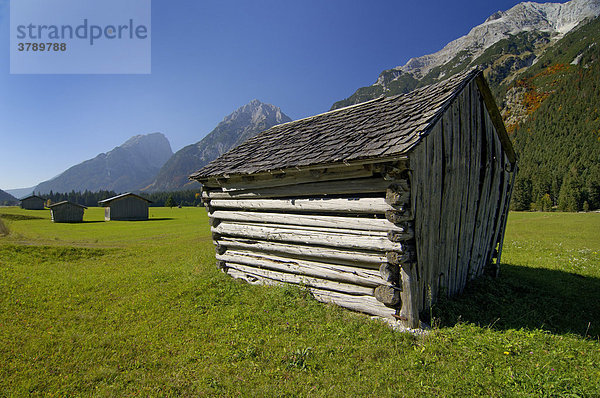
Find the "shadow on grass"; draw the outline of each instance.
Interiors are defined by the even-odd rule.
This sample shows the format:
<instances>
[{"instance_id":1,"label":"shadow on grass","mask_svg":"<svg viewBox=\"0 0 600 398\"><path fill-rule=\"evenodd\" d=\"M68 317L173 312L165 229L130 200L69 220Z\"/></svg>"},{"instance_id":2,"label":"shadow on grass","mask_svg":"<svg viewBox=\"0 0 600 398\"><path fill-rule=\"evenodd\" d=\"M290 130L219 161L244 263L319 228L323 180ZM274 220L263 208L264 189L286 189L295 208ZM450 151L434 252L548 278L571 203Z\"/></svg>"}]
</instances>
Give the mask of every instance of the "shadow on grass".
<instances>
[{"instance_id":1,"label":"shadow on grass","mask_svg":"<svg viewBox=\"0 0 600 398\"><path fill-rule=\"evenodd\" d=\"M441 327L454 325L459 322L467 322L499 330L512 329L541 329L558 334L570 333L597 339L600 335L600 279L566 272L507 264L502 264L500 277L496 278L484 277L472 282L460 297L440 300L433 308L432 313Z\"/></svg>"},{"instance_id":2,"label":"shadow on grass","mask_svg":"<svg viewBox=\"0 0 600 398\"><path fill-rule=\"evenodd\" d=\"M13 221L27 220L40 219L45 219L48 217L43 217L26 215L16 214L12 214L0 213L0 218Z\"/></svg>"},{"instance_id":3,"label":"shadow on grass","mask_svg":"<svg viewBox=\"0 0 600 398\"><path fill-rule=\"evenodd\" d=\"M160 218L150 218L146 221L161 221L170 220L174 220L174 218L164 217Z\"/></svg>"}]
</instances>

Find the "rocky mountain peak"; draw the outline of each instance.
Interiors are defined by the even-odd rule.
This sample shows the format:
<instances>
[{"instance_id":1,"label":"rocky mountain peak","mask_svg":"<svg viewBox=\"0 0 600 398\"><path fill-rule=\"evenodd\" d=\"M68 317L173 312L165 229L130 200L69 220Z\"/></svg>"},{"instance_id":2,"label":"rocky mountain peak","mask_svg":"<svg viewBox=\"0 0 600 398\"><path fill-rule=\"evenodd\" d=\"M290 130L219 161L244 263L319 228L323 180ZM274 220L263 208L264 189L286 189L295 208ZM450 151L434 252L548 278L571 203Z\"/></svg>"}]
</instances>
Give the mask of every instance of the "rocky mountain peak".
<instances>
[{"instance_id":1,"label":"rocky mountain peak","mask_svg":"<svg viewBox=\"0 0 600 398\"><path fill-rule=\"evenodd\" d=\"M111 190L122 192L140 189L148 185L153 179L158 171L173 154L169 141L162 133L153 133L133 136L124 143L105 153L101 153L94 158L85 161L68 169L52 179L41 183L35 188L36 192L46 193L50 191L58 192Z\"/></svg>"},{"instance_id":2,"label":"rocky mountain peak","mask_svg":"<svg viewBox=\"0 0 600 398\"><path fill-rule=\"evenodd\" d=\"M207 135L201 141L183 148L172 156L164 165L153 183L146 189L152 191L161 191L181 189L189 184L193 186L198 183L188 181L188 176L230 149L240 144L247 139L275 125L291 121L289 117L283 113L279 107L254 99L236 110L227 116Z\"/></svg>"},{"instance_id":3,"label":"rocky mountain peak","mask_svg":"<svg viewBox=\"0 0 600 398\"><path fill-rule=\"evenodd\" d=\"M433 68L449 62L460 53L473 59L480 55L489 47L501 40L521 32L529 31L550 32L556 37L560 37L586 19L600 15L600 0L572 0L565 3L546 3L542 4L531 2L520 3L506 11L498 11L487 18L485 22L473 28L468 34L448 43L444 48L435 53L411 59L404 65L394 69L411 74L418 78L424 76Z\"/></svg>"}]
</instances>

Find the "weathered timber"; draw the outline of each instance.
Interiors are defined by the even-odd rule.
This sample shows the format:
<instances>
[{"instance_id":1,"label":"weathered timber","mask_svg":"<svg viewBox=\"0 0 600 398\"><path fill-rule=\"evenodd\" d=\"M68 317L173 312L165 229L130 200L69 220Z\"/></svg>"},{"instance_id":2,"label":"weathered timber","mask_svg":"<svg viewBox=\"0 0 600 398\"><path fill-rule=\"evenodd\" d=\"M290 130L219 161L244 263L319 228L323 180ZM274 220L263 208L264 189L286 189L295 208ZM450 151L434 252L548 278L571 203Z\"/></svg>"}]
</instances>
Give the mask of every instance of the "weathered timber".
<instances>
[{"instance_id":1,"label":"weathered timber","mask_svg":"<svg viewBox=\"0 0 600 398\"><path fill-rule=\"evenodd\" d=\"M400 312L401 317L405 318L404 325L409 328L413 329L421 327L420 326L418 304L418 285L415 273L415 263L403 264L401 268L402 290L400 295L402 304Z\"/></svg>"},{"instance_id":2,"label":"weathered timber","mask_svg":"<svg viewBox=\"0 0 600 398\"><path fill-rule=\"evenodd\" d=\"M389 241L386 236L370 236L346 234L294 228L287 228L263 226L241 224L235 223L222 222L218 227L212 229L216 234L227 236L233 236L243 238L259 239L269 241L292 242L308 245L319 245L337 247L353 248L367 250L396 251L402 251L402 244Z\"/></svg>"},{"instance_id":3,"label":"weathered timber","mask_svg":"<svg viewBox=\"0 0 600 398\"><path fill-rule=\"evenodd\" d=\"M395 264L386 263L382 263L380 266L379 271L381 278L386 282L398 284L400 280L399 275L400 269L399 265Z\"/></svg>"},{"instance_id":4,"label":"weathered timber","mask_svg":"<svg viewBox=\"0 0 600 398\"><path fill-rule=\"evenodd\" d=\"M386 306L395 307L401 304L401 289L390 285L381 285L376 287L374 291L374 297Z\"/></svg>"},{"instance_id":5,"label":"weathered timber","mask_svg":"<svg viewBox=\"0 0 600 398\"><path fill-rule=\"evenodd\" d=\"M408 208L405 210L389 210L385 212L386 219L390 222L396 224L411 220L413 219L413 215Z\"/></svg>"},{"instance_id":6,"label":"weathered timber","mask_svg":"<svg viewBox=\"0 0 600 398\"><path fill-rule=\"evenodd\" d=\"M395 311L379 302L371 295L360 295L346 294L334 291L320 289L308 286L308 290L318 301L337 305L354 311L376 316L391 318ZM235 278L243 280L251 284L278 285L282 285L284 282L267 278L257 275L246 273L233 268L228 268L226 273Z\"/></svg>"},{"instance_id":7,"label":"weathered timber","mask_svg":"<svg viewBox=\"0 0 600 398\"><path fill-rule=\"evenodd\" d=\"M507 200L504 207L503 216L499 241L497 259L496 278L499 274L499 270L501 262L501 257L503 245L504 237L508 215L509 207L509 201ZM514 165L512 173L510 185L508 189L507 197L510 198L512 195L515 179L518 172L518 166Z\"/></svg>"},{"instance_id":8,"label":"weathered timber","mask_svg":"<svg viewBox=\"0 0 600 398\"><path fill-rule=\"evenodd\" d=\"M414 233L413 228L403 224L402 231L397 231L393 230L388 232L387 235L388 239L393 242L400 242L408 240L413 238L414 237Z\"/></svg>"},{"instance_id":9,"label":"weathered timber","mask_svg":"<svg viewBox=\"0 0 600 398\"><path fill-rule=\"evenodd\" d=\"M381 277L377 271L355 267L331 264L321 262L306 260L294 259L272 255L268 255L244 251L235 251L231 250L222 255L216 255L219 260L241 264L258 268L262 268L300 275L304 275L338 282L354 284L374 288L382 284L387 283Z\"/></svg>"},{"instance_id":10,"label":"weathered timber","mask_svg":"<svg viewBox=\"0 0 600 398\"><path fill-rule=\"evenodd\" d=\"M388 211L403 211L386 203L384 198L358 198L318 198L296 199L215 199L209 202L211 207L217 209L240 209L253 210L276 211L311 212L326 213L377 214L384 214Z\"/></svg>"},{"instance_id":11,"label":"weathered timber","mask_svg":"<svg viewBox=\"0 0 600 398\"><path fill-rule=\"evenodd\" d=\"M410 202L410 190L407 183L403 184L397 183L399 182L395 182L386 189L386 202L392 206L405 205Z\"/></svg>"},{"instance_id":12,"label":"weathered timber","mask_svg":"<svg viewBox=\"0 0 600 398\"><path fill-rule=\"evenodd\" d=\"M303 259L318 259L322 261L346 265L357 265L368 268L377 269L381 263L386 261L386 257L381 253L373 251L369 252L367 251L347 250L336 248L331 248L273 242L268 242L259 240L239 239L225 237L217 243L221 246L227 249L235 249L250 250L265 253L278 253L287 257Z\"/></svg>"},{"instance_id":13,"label":"weathered timber","mask_svg":"<svg viewBox=\"0 0 600 398\"><path fill-rule=\"evenodd\" d=\"M401 232L404 230L385 219L380 219L361 217L348 217L294 214L270 213L257 212L235 211L222 211L218 210L211 214L211 218L225 220L229 221L244 222L271 223L334 228L353 229L369 231L397 231Z\"/></svg>"},{"instance_id":14,"label":"weathered timber","mask_svg":"<svg viewBox=\"0 0 600 398\"><path fill-rule=\"evenodd\" d=\"M386 306L375 299L374 297L365 295L350 295L329 291L311 288L308 289L318 301L330 303L355 311L381 317L392 318L395 310Z\"/></svg>"},{"instance_id":15,"label":"weathered timber","mask_svg":"<svg viewBox=\"0 0 600 398\"><path fill-rule=\"evenodd\" d=\"M251 276L269 279L276 281L300 285L350 294L359 295L372 295L374 290L373 288L351 284L332 281L324 279L276 271L258 268L237 263L230 262L226 262L227 271L234 269Z\"/></svg>"},{"instance_id":16,"label":"weathered timber","mask_svg":"<svg viewBox=\"0 0 600 398\"><path fill-rule=\"evenodd\" d=\"M415 258L414 251L405 249L405 252L401 253L397 252L387 252L386 255L387 262L394 265L398 265L409 262L414 262Z\"/></svg>"},{"instance_id":17,"label":"weathered timber","mask_svg":"<svg viewBox=\"0 0 600 398\"><path fill-rule=\"evenodd\" d=\"M277 187L248 190L215 191L203 190L202 196L211 199L271 198L291 197L324 196L330 195L353 194L380 193L385 192L390 183L381 178L364 178L362 179L357 179L327 182L320 182Z\"/></svg>"},{"instance_id":18,"label":"weathered timber","mask_svg":"<svg viewBox=\"0 0 600 398\"><path fill-rule=\"evenodd\" d=\"M210 178L204 184L209 187L222 187L226 189L258 189L290 185L350 179L359 178L372 177L373 173L373 169L372 165L354 165L327 169L297 170L278 171L270 173L263 173L252 176L233 176L229 178Z\"/></svg>"}]
</instances>

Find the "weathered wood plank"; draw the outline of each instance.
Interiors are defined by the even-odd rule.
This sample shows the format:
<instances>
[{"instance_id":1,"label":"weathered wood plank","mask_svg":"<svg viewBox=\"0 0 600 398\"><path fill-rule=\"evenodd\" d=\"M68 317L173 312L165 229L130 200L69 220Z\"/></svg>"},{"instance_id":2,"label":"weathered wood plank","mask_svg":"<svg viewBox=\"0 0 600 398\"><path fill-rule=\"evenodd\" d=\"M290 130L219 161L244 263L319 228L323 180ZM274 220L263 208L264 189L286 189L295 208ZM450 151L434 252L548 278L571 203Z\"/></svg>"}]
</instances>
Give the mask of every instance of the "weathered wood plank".
<instances>
[{"instance_id":1,"label":"weathered wood plank","mask_svg":"<svg viewBox=\"0 0 600 398\"><path fill-rule=\"evenodd\" d=\"M396 311L392 308L387 307L383 304L377 301L374 297L365 295L364 296L350 295L312 288L308 289L318 301L335 304L342 307L355 311L382 317L391 318Z\"/></svg>"},{"instance_id":2,"label":"weathered wood plank","mask_svg":"<svg viewBox=\"0 0 600 398\"><path fill-rule=\"evenodd\" d=\"M375 236L348 234L301 229L251 225L236 223L222 222L216 227L210 229L215 233L224 236L230 236L280 242L293 242L308 245L319 245L328 246L336 248L338 247L380 251L402 251L403 247L402 243L390 242L387 236Z\"/></svg>"},{"instance_id":3,"label":"weathered wood plank","mask_svg":"<svg viewBox=\"0 0 600 398\"><path fill-rule=\"evenodd\" d=\"M384 198L319 198L297 199L216 199L210 201L210 205L216 209L245 209L252 210L308 212L317 212L373 214L384 214L388 211L400 211L403 209L394 207L386 203Z\"/></svg>"},{"instance_id":4,"label":"weathered wood plank","mask_svg":"<svg viewBox=\"0 0 600 398\"><path fill-rule=\"evenodd\" d=\"M391 318L395 310L386 306L379 302L372 295L352 295L311 287L307 287L308 291L312 294L315 299L323 303L334 304L354 311L376 316ZM284 282L279 281L252 274L246 273L233 268L228 268L226 273L235 278L243 280L251 284L278 285L283 285Z\"/></svg>"},{"instance_id":5,"label":"weathered wood plank","mask_svg":"<svg viewBox=\"0 0 600 398\"><path fill-rule=\"evenodd\" d=\"M380 285L375 288L374 293L374 297L380 302L387 306L395 307L401 304L401 289L395 287L390 285Z\"/></svg>"},{"instance_id":6,"label":"weathered wood plank","mask_svg":"<svg viewBox=\"0 0 600 398\"><path fill-rule=\"evenodd\" d=\"M244 222L272 223L332 228L353 229L368 231L403 231L403 229L390 222L386 219L381 219L361 217L348 217L296 214L269 213L257 212L233 211L225 211L220 210L212 212L211 217L222 220Z\"/></svg>"},{"instance_id":7,"label":"weathered wood plank","mask_svg":"<svg viewBox=\"0 0 600 398\"><path fill-rule=\"evenodd\" d=\"M355 229L335 228L311 226L268 223L252 223L224 220L216 224L217 226L223 223L239 225L247 225L261 227L276 228L280 228L288 230L293 230L315 232L321 232L332 233L338 235L365 236L370 237L381 237L388 236L390 232L378 231L368 231ZM405 232L393 231L396 233L402 234ZM407 235L411 233L411 231L406 231Z\"/></svg>"},{"instance_id":8,"label":"weathered wood plank","mask_svg":"<svg viewBox=\"0 0 600 398\"><path fill-rule=\"evenodd\" d=\"M468 141L470 149L469 184L469 190L467 200L467 221L465 230L461 232L461 238L464 245L462 252L464 257L461 262L462 266L460 277L460 292L462 292L472 272L472 266L471 255L477 219L477 211L479 200L479 181L481 170L481 135L484 134L481 118L482 103L477 90L472 86L471 109L471 122L472 127L470 132L468 132Z\"/></svg>"},{"instance_id":9,"label":"weathered wood plank","mask_svg":"<svg viewBox=\"0 0 600 398\"><path fill-rule=\"evenodd\" d=\"M290 244L275 242L268 242L259 240L239 239L224 237L216 243L226 249L239 249L267 253L276 253L295 258L312 260L317 258L321 261L347 265L353 265L357 264L363 267L377 269L382 263L386 261L386 257L383 253L373 251L369 252L365 251L349 250L334 248L319 247L295 244Z\"/></svg>"},{"instance_id":10,"label":"weathered wood plank","mask_svg":"<svg viewBox=\"0 0 600 398\"><path fill-rule=\"evenodd\" d=\"M416 273L416 268L414 263L410 264L403 264L400 271L402 283L402 292L400 293L402 305L401 307L400 314L403 320L404 326L413 329L420 327L418 304L418 284L415 273Z\"/></svg>"},{"instance_id":11,"label":"weathered wood plank","mask_svg":"<svg viewBox=\"0 0 600 398\"><path fill-rule=\"evenodd\" d=\"M314 277L339 282L354 284L373 288L386 283L376 270L365 269L358 266L353 267L307 260L289 258L246 251L229 250L223 254L216 256L218 260L267 269L283 272Z\"/></svg>"},{"instance_id":12,"label":"weathered wood plank","mask_svg":"<svg viewBox=\"0 0 600 398\"><path fill-rule=\"evenodd\" d=\"M309 170L295 170L277 171L270 173L265 173L249 176L238 176L215 178L210 178L205 184L210 187L221 187L227 189L258 189L290 185L351 179L373 177L373 165L354 165L334 168L317 169Z\"/></svg>"},{"instance_id":13,"label":"weathered wood plank","mask_svg":"<svg viewBox=\"0 0 600 398\"><path fill-rule=\"evenodd\" d=\"M212 199L272 198L285 197L295 197L325 196L349 194L384 193L387 189L390 183L382 178L366 178L362 179L358 179L311 183L277 187L248 190L215 191L203 190L203 198Z\"/></svg>"},{"instance_id":14,"label":"weathered wood plank","mask_svg":"<svg viewBox=\"0 0 600 398\"><path fill-rule=\"evenodd\" d=\"M504 212L504 216L502 224L500 233L498 250L497 261L498 267L496 271L496 277L499 273L499 269L501 262L501 257L506 227L506 223L507 223L510 200L509 200L512 196L513 189L516 176L518 172L518 165L514 164L513 168L510 185L507 194L507 199L505 205Z\"/></svg>"},{"instance_id":15,"label":"weathered wood plank","mask_svg":"<svg viewBox=\"0 0 600 398\"><path fill-rule=\"evenodd\" d=\"M374 289L369 287L361 286L352 284L337 282L319 278L270 270L268 269L263 269L232 262L226 262L226 270L228 274L230 269L234 269L248 275L264 278L286 283L295 284L354 295L373 295Z\"/></svg>"}]
</instances>

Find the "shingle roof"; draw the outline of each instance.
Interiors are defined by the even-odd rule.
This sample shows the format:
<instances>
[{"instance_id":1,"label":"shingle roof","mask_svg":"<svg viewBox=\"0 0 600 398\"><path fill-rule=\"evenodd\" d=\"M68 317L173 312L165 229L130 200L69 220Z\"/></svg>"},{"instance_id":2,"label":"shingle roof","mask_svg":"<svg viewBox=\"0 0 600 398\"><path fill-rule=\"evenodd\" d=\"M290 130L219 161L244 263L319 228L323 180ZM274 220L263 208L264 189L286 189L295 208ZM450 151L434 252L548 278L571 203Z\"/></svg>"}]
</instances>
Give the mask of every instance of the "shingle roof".
<instances>
[{"instance_id":1,"label":"shingle roof","mask_svg":"<svg viewBox=\"0 0 600 398\"><path fill-rule=\"evenodd\" d=\"M29 195L29 196L19 199L21 201L28 200L26 199L36 198L40 199L45 200L45 199L37 195Z\"/></svg>"},{"instance_id":2,"label":"shingle roof","mask_svg":"<svg viewBox=\"0 0 600 398\"><path fill-rule=\"evenodd\" d=\"M423 87L406 94L390 97L381 97L367 102L276 126L264 131L229 151L190 176L190 179L201 180L208 177L256 173L289 168L395 156L406 154L426 135L454 99L468 83L481 73L478 69L472 69L439 83Z\"/></svg>"},{"instance_id":3,"label":"shingle roof","mask_svg":"<svg viewBox=\"0 0 600 398\"><path fill-rule=\"evenodd\" d=\"M108 198L98 202L99 206L106 206L110 205L110 202L128 196L137 197L135 198L141 199L149 203L152 203L152 201L138 195L131 193L125 193L109 198Z\"/></svg>"},{"instance_id":4,"label":"shingle roof","mask_svg":"<svg viewBox=\"0 0 600 398\"><path fill-rule=\"evenodd\" d=\"M47 207L51 208L69 204L72 205L77 206L82 208L87 209L87 207L74 202L66 201L67 200L59 202L50 205Z\"/></svg>"}]
</instances>

